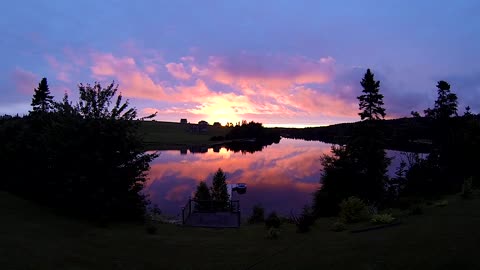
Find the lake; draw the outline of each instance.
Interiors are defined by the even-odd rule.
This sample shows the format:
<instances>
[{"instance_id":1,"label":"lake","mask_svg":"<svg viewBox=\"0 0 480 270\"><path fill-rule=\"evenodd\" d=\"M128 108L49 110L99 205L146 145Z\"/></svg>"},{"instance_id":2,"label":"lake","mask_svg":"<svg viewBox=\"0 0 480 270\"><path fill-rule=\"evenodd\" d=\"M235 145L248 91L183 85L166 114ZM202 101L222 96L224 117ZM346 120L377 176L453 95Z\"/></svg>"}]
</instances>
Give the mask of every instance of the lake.
<instances>
[{"instance_id":1,"label":"lake","mask_svg":"<svg viewBox=\"0 0 480 270\"><path fill-rule=\"evenodd\" d=\"M329 154L332 146L323 142L288 139L282 138L280 143L267 146L263 150L252 153L233 152L225 148L211 149L204 153L195 153L176 150L159 152L159 157L152 162L148 180L145 186L145 190L149 195L152 202L158 205L164 214L178 216L189 197L193 195L199 182L206 180L210 187L213 174L220 168L227 174L227 183L247 183L247 193L242 195L234 194L232 199L239 200L243 217L249 216L253 205L260 203L268 213L272 211L288 216L291 212L298 213L305 204L311 203L312 193L318 188L322 169L320 158L323 154ZM391 163L390 175L399 164L400 159L396 157ZM386 151L389 157L399 156L399 152L393 151Z\"/></svg>"}]
</instances>

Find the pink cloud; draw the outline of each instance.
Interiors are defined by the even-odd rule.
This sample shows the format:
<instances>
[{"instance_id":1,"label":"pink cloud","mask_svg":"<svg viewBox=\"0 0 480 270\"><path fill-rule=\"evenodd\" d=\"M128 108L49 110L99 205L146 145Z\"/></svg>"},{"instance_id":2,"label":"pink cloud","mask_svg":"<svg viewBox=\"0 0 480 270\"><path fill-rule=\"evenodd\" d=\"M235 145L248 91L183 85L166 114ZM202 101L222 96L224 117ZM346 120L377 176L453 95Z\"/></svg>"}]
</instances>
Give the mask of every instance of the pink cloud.
<instances>
[{"instance_id":1,"label":"pink cloud","mask_svg":"<svg viewBox=\"0 0 480 270\"><path fill-rule=\"evenodd\" d=\"M33 94L34 89L35 89L40 81L39 76L29 71L17 67L13 72L12 71L11 77L14 83L16 90L17 91L23 94Z\"/></svg>"},{"instance_id":2,"label":"pink cloud","mask_svg":"<svg viewBox=\"0 0 480 270\"><path fill-rule=\"evenodd\" d=\"M183 63L169 63L165 65L169 73L174 77L181 80L186 80L190 79L191 75L187 73L183 65Z\"/></svg>"},{"instance_id":3,"label":"pink cloud","mask_svg":"<svg viewBox=\"0 0 480 270\"><path fill-rule=\"evenodd\" d=\"M96 53L92 55L93 63L90 69L94 77L101 80L113 79L121 85L122 94L127 97L136 98L158 100L164 100L168 99L164 88L161 84L154 81L150 75L140 69L134 59L130 57L116 57L111 54Z\"/></svg>"},{"instance_id":4,"label":"pink cloud","mask_svg":"<svg viewBox=\"0 0 480 270\"><path fill-rule=\"evenodd\" d=\"M67 82L67 83L71 82L70 78L70 74L74 69L74 67L69 63L60 62L57 58L51 55L45 55L46 60L49 65L56 73L56 79L63 82Z\"/></svg>"},{"instance_id":5,"label":"pink cloud","mask_svg":"<svg viewBox=\"0 0 480 270\"><path fill-rule=\"evenodd\" d=\"M185 56L173 61L166 62L158 52L146 50L133 50L135 56L96 52L90 53L90 57L86 57L92 77L101 81L115 80L120 86L120 90L125 97L145 100L150 102L144 112L158 110L157 119L163 120L167 117L176 119L180 115L194 121L202 119L212 122L218 121L222 123L238 121L244 119L259 121L266 123L281 119L288 119L292 122L298 122L299 117L309 121L321 118L331 117L356 118L356 106L342 94L338 94L332 86L336 74L335 59L329 56L318 59L312 59L300 56L284 56L274 55L258 56L242 53L237 56L210 56L206 62L201 62L192 56ZM57 79L64 81L70 80L72 67L54 58L46 58L52 68L61 70L57 74ZM156 106L151 102L162 102L162 105ZM328 91L322 89L332 88Z\"/></svg>"},{"instance_id":6,"label":"pink cloud","mask_svg":"<svg viewBox=\"0 0 480 270\"><path fill-rule=\"evenodd\" d=\"M150 74L153 74L157 72L157 69L155 65L148 65L145 67L145 71Z\"/></svg>"},{"instance_id":7,"label":"pink cloud","mask_svg":"<svg viewBox=\"0 0 480 270\"><path fill-rule=\"evenodd\" d=\"M330 57L318 60L314 60L303 57L260 56L243 54L237 57L220 57L216 56L210 57L208 66L209 74L214 80L224 84L241 83L252 85L261 85L269 87L287 87L297 84L305 84L309 83L322 84L330 81L334 75L334 59Z\"/></svg>"}]
</instances>

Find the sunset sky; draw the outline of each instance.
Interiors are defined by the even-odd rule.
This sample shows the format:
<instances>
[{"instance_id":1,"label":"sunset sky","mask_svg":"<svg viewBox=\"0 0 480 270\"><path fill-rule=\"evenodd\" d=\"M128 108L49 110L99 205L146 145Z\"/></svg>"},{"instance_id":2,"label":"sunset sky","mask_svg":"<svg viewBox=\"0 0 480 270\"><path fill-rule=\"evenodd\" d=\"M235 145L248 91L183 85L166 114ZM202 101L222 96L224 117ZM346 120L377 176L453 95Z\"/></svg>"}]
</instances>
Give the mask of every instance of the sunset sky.
<instances>
[{"instance_id":1,"label":"sunset sky","mask_svg":"<svg viewBox=\"0 0 480 270\"><path fill-rule=\"evenodd\" d=\"M42 77L47 77L52 93L60 100L66 91L75 101L78 83L117 82L121 92L142 115L157 111L157 120L174 121L186 118L192 123L201 120L225 122L235 122L245 119L276 126L312 126L359 120L357 97L361 91L359 82L367 68L371 68L381 85L389 118L408 116L411 110L422 110L433 104L436 94L436 80L447 80L459 97L459 113L468 104L476 114L480 112L480 0L441 1L368 0L334 1L273 1L261 0L247 1L219 0L190 1L38 0L3 1L0 19L0 114L28 113L33 91Z\"/></svg>"}]
</instances>

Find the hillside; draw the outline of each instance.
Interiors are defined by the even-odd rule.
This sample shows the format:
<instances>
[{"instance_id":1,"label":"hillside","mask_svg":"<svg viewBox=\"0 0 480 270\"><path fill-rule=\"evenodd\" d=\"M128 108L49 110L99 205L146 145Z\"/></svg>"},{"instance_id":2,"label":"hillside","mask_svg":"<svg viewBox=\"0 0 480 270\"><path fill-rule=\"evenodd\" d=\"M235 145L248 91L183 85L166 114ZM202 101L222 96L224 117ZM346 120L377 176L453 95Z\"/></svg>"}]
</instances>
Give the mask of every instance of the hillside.
<instances>
[{"instance_id":1,"label":"hillside","mask_svg":"<svg viewBox=\"0 0 480 270\"><path fill-rule=\"evenodd\" d=\"M191 132L188 124L183 124L172 122L150 121L142 121L140 127L140 134L143 136L145 144L145 148L149 150L171 150L180 149L191 146L208 146L215 143L209 140L214 136L225 136L229 131L229 129L225 127L218 127L210 125L207 128L206 132Z\"/></svg>"}]
</instances>

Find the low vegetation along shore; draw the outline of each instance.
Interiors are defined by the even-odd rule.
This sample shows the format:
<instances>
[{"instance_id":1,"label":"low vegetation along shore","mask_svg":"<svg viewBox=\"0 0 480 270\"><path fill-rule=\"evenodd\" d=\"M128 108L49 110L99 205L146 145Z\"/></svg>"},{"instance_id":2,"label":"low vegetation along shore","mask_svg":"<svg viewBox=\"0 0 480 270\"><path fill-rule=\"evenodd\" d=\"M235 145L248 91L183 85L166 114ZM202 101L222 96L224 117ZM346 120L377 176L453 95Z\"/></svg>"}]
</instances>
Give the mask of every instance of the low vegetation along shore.
<instances>
[{"instance_id":1,"label":"low vegetation along shore","mask_svg":"<svg viewBox=\"0 0 480 270\"><path fill-rule=\"evenodd\" d=\"M337 232L331 230L336 218L319 218L308 234L297 234L293 224L284 223L279 227L277 239L270 239L263 224L243 225L238 229L208 229L181 227L176 225L155 223L156 233L148 234L142 224L115 224L105 227L56 215L51 209L42 207L4 192L0 192L0 204L2 208L2 221L0 225L0 264L3 269L236 269L323 269L391 269L480 269L480 263L476 258L480 236L478 229L480 225L480 200L478 192L468 201L457 195L448 197L440 203L425 204L421 213L410 215L405 212L394 213L402 224L381 229L357 233L350 231L371 226L368 222L348 225L345 231Z\"/></svg>"}]
</instances>

